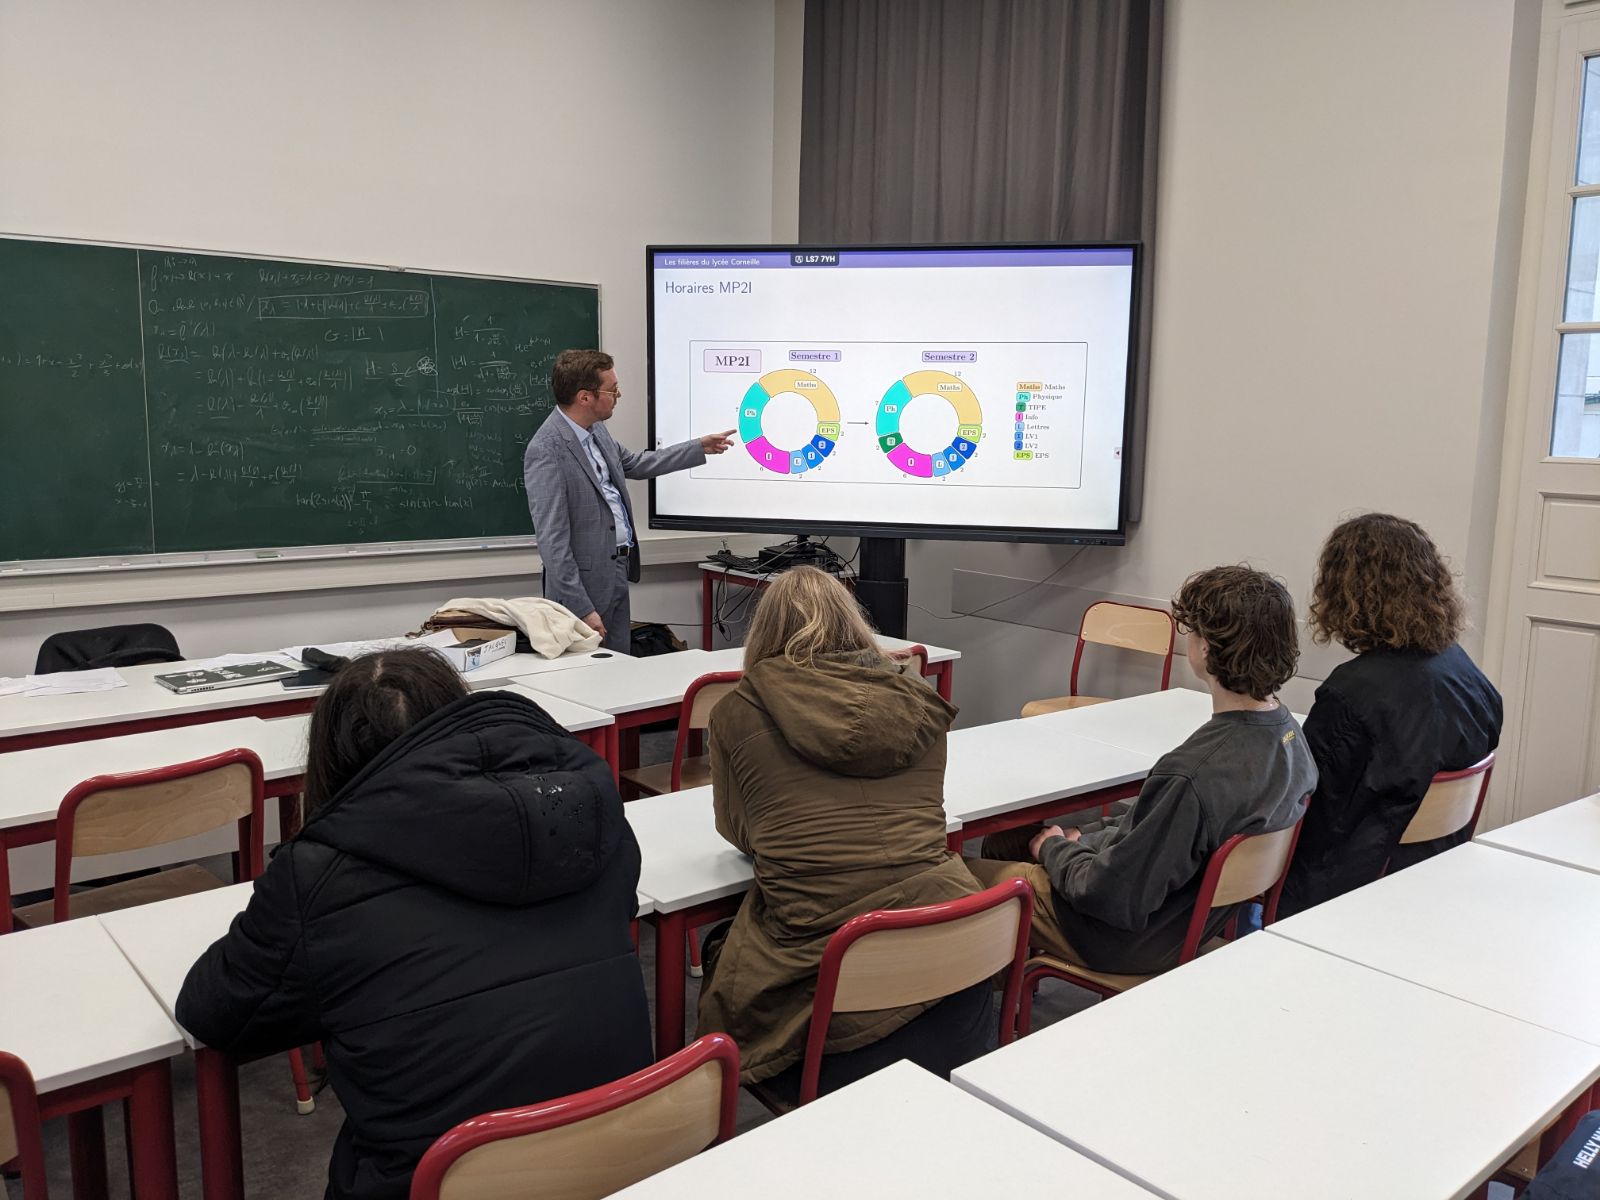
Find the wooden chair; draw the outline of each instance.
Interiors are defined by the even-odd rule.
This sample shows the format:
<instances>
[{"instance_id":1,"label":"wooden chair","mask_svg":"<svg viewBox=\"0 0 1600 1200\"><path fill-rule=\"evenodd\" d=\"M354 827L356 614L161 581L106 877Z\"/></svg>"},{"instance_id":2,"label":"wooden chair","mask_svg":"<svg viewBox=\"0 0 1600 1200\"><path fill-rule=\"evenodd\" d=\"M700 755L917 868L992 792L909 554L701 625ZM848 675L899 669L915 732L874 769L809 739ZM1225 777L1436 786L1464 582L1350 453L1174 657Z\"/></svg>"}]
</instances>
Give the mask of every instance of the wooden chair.
<instances>
[{"instance_id":1,"label":"wooden chair","mask_svg":"<svg viewBox=\"0 0 1600 1200\"><path fill-rule=\"evenodd\" d=\"M1212 911L1264 897L1263 925L1272 924L1304 817L1303 811L1299 820L1284 829L1256 835L1238 834L1226 840L1209 858L1177 962L1179 966L1226 943L1227 937L1216 937L1202 946L1200 942ZM1030 959L1026 964L1019 1010L1019 1033L1024 1036L1030 1031L1033 996L1044 978L1061 979L1109 998L1156 977L1152 974L1120 974L1097 971L1044 954Z\"/></svg>"},{"instance_id":2,"label":"wooden chair","mask_svg":"<svg viewBox=\"0 0 1600 1200\"><path fill-rule=\"evenodd\" d=\"M1480 817L1496 755L1492 751L1486 758L1468 768L1435 774L1417 810L1400 837L1400 845L1432 841L1465 830L1471 836ZM1387 873L1389 866L1387 861L1379 877Z\"/></svg>"},{"instance_id":3,"label":"wooden chair","mask_svg":"<svg viewBox=\"0 0 1600 1200\"><path fill-rule=\"evenodd\" d=\"M1033 893L1026 880L1012 879L969 897L911 909L874 911L852 918L829 938L821 963L804 1054L798 1106L816 1099L829 1024L834 1013L892 1009L944 998L1005 971L1006 979L1000 1011L999 1041L1002 1046L1012 1041L1033 909ZM795 1107L769 1089L756 1084L750 1091L771 1110L781 1113Z\"/></svg>"},{"instance_id":4,"label":"wooden chair","mask_svg":"<svg viewBox=\"0 0 1600 1200\"><path fill-rule=\"evenodd\" d=\"M737 1104L739 1064L737 1047L726 1034L713 1033L701 1038L679 1052L620 1081L536 1105L486 1114L459 1124L436 1140L420 1161L411 1183L410 1200L517 1200L536 1195L543 1200L586 1200L607 1196L733 1136Z\"/></svg>"},{"instance_id":5,"label":"wooden chair","mask_svg":"<svg viewBox=\"0 0 1600 1200\"><path fill-rule=\"evenodd\" d=\"M710 784L710 760L708 754L691 753L691 735L700 733L708 727L712 711L721 700L735 690L742 676L741 671L712 672L694 680L685 691L680 711L672 759L667 762L622 771L621 778L630 782L644 795L655 795Z\"/></svg>"},{"instance_id":6,"label":"wooden chair","mask_svg":"<svg viewBox=\"0 0 1600 1200\"><path fill-rule=\"evenodd\" d=\"M26 928L111 912L222 887L221 880L194 862L75 894L71 890L72 867L76 859L135 851L174 842L232 824L238 827L235 881L253 881L264 869L264 771L258 755L248 749L232 749L198 760L135 772L97 776L72 787L58 810L55 837L55 865L52 900L15 910L14 925ZM289 1054L299 1113L310 1113L315 1108L300 1051Z\"/></svg>"},{"instance_id":7,"label":"wooden chair","mask_svg":"<svg viewBox=\"0 0 1600 1200\"><path fill-rule=\"evenodd\" d=\"M14 1163L20 1170L22 1200L47 1200L46 1170L42 1140L42 1124L34 1080L26 1064L11 1054L0 1051L0 1163ZM0 1183L0 1194L4 1194L4 1185Z\"/></svg>"},{"instance_id":8,"label":"wooden chair","mask_svg":"<svg viewBox=\"0 0 1600 1200\"><path fill-rule=\"evenodd\" d=\"M1162 665L1159 691L1169 688L1176 628L1171 615L1163 610L1108 601L1099 601L1089 606L1082 619L1073 659L1067 696L1031 701L1022 708L1021 717L1028 717L1106 702L1107 698L1078 695L1079 671L1086 644L1091 643L1121 648L1161 657Z\"/></svg>"}]
</instances>

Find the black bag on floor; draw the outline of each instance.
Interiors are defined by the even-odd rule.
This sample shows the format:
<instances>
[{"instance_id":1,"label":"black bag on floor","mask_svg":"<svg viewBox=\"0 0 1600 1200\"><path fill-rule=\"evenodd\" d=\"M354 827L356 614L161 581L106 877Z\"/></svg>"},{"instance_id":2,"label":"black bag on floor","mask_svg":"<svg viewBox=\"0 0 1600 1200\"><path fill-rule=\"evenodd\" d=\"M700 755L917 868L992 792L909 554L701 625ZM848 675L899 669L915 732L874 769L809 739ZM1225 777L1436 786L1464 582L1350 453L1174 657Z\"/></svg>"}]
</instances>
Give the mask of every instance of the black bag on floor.
<instances>
[{"instance_id":1,"label":"black bag on floor","mask_svg":"<svg viewBox=\"0 0 1600 1200\"><path fill-rule=\"evenodd\" d=\"M1600 1108L1581 1117L1574 1133L1564 1142L1559 1150L1538 1174L1523 1195L1523 1200L1597 1200L1600 1196Z\"/></svg>"}]
</instances>

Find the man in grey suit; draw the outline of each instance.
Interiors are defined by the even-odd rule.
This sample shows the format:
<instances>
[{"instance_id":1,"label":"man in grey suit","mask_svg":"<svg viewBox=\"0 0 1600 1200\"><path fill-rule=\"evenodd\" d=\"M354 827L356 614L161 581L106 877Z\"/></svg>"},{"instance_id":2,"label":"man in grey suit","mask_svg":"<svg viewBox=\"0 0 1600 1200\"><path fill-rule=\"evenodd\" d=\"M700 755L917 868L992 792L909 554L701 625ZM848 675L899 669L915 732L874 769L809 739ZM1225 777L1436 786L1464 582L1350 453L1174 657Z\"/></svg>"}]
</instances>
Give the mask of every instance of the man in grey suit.
<instances>
[{"instance_id":1,"label":"man in grey suit","mask_svg":"<svg viewBox=\"0 0 1600 1200\"><path fill-rule=\"evenodd\" d=\"M707 454L722 454L732 443L733 430L692 440L658 451L634 453L613 439L605 425L621 397L612 356L596 350L563 350L551 371L551 386L557 406L531 439L524 456L524 481L543 568L543 595L567 608L602 635L604 647L626 654L632 651L628 585L640 578L636 526L623 479L643 479L704 464Z\"/></svg>"}]
</instances>

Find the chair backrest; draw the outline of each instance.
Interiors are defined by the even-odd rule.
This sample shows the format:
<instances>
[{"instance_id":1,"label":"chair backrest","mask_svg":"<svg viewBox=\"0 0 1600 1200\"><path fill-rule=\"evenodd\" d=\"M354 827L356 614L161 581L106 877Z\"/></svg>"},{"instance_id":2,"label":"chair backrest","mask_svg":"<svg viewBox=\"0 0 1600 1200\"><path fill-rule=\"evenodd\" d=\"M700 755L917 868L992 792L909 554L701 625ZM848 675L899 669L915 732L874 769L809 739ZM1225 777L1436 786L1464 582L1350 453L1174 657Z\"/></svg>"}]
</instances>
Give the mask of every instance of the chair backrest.
<instances>
[{"instance_id":1,"label":"chair backrest","mask_svg":"<svg viewBox=\"0 0 1600 1200\"><path fill-rule=\"evenodd\" d=\"M1401 835L1400 844L1409 844L1434 840L1466 829L1470 837L1478 822L1496 756L1491 752L1485 759L1463 770L1444 772L1435 775L1417 810Z\"/></svg>"},{"instance_id":2,"label":"chair backrest","mask_svg":"<svg viewBox=\"0 0 1600 1200\"><path fill-rule=\"evenodd\" d=\"M57 818L54 920L68 920L71 868L74 858L117 853L165 844L237 822L240 835L240 870L245 879L254 879L264 867L264 771L258 755L248 749L232 749L201 759L148 770L94 777L75 786L61 803Z\"/></svg>"},{"instance_id":3,"label":"chair backrest","mask_svg":"<svg viewBox=\"0 0 1600 1200\"><path fill-rule=\"evenodd\" d=\"M41 1121L34 1080L27 1066L10 1053L0 1052L0 1164L16 1160L20 1169L22 1184L22 1200L46 1200L47 1192Z\"/></svg>"},{"instance_id":4,"label":"chair backrest","mask_svg":"<svg viewBox=\"0 0 1600 1200\"><path fill-rule=\"evenodd\" d=\"M958 900L904 910L877 910L853 918L830 937L821 962L803 1062L799 1104L816 1098L827 1032L833 1013L891 1009L943 998L1007 970L1000 1017L1000 1044L1012 1040L1033 909L1033 892L1025 880L1016 878Z\"/></svg>"},{"instance_id":5,"label":"chair backrest","mask_svg":"<svg viewBox=\"0 0 1600 1200\"><path fill-rule=\"evenodd\" d=\"M742 671L711 672L692 681L685 692L680 711L671 766L671 790L676 791L681 787L682 764L687 753L690 733L707 729L713 709L720 701L736 689L742 677Z\"/></svg>"},{"instance_id":6,"label":"chair backrest","mask_svg":"<svg viewBox=\"0 0 1600 1200\"><path fill-rule=\"evenodd\" d=\"M172 634L162 625L145 623L66 631L53 634L42 643L36 658L35 674L88 669L181 661L182 655Z\"/></svg>"},{"instance_id":7,"label":"chair backrest","mask_svg":"<svg viewBox=\"0 0 1600 1200\"><path fill-rule=\"evenodd\" d=\"M1108 601L1099 601L1089 606L1083 616L1074 654L1070 684L1070 694L1077 696L1079 671L1085 645L1090 642L1160 656L1163 660L1160 691L1169 687L1176 627L1171 614L1163 610Z\"/></svg>"},{"instance_id":8,"label":"chair backrest","mask_svg":"<svg viewBox=\"0 0 1600 1200\"><path fill-rule=\"evenodd\" d=\"M1211 856L1207 863L1179 959L1180 965L1196 957L1211 911L1261 896L1265 897L1263 924L1274 922L1280 897L1306 813L1303 807L1300 817L1289 827L1256 835L1240 834L1227 839ZM1309 808L1309 794L1304 803Z\"/></svg>"},{"instance_id":9,"label":"chair backrest","mask_svg":"<svg viewBox=\"0 0 1600 1200\"><path fill-rule=\"evenodd\" d=\"M486 1114L459 1124L435 1141L419 1163L411 1185L410 1200L513 1200L536 1195L543 1200L588 1200L609 1195L733 1136L737 1108L739 1064L737 1047L727 1035L713 1032L671 1056L617 1082L534 1106Z\"/></svg>"}]
</instances>

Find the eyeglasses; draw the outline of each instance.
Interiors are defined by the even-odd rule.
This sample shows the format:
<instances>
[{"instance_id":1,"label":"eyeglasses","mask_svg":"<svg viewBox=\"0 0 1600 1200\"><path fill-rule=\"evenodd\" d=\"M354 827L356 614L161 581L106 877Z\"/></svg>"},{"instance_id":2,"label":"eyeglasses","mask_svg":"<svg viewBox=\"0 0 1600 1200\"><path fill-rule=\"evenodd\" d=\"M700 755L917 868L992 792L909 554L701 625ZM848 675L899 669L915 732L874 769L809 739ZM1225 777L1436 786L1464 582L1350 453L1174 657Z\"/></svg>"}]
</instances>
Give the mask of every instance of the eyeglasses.
<instances>
[{"instance_id":1,"label":"eyeglasses","mask_svg":"<svg viewBox=\"0 0 1600 1200\"><path fill-rule=\"evenodd\" d=\"M593 390L598 394L604 393L612 395L615 400L620 400L622 395L620 388L598 388Z\"/></svg>"}]
</instances>

